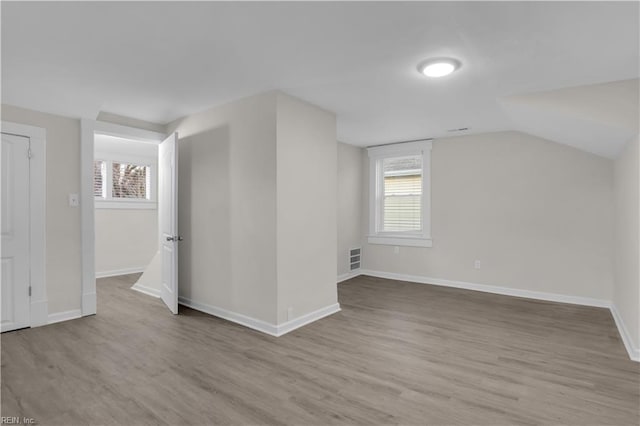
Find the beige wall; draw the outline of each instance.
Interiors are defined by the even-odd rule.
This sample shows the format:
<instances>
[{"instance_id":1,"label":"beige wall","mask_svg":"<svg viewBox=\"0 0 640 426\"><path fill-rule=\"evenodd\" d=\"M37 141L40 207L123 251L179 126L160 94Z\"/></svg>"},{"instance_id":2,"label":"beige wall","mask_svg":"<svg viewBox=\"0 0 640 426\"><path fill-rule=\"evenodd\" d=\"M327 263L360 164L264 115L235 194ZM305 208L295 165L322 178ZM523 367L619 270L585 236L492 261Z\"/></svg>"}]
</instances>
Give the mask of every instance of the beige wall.
<instances>
[{"instance_id":1,"label":"beige wall","mask_svg":"<svg viewBox=\"0 0 640 426\"><path fill-rule=\"evenodd\" d=\"M68 206L68 197L69 193L80 193L80 124L79 120L33 111L2 104L2 120L17 123L46 128L46 176L47 182L46 197L46 285L49 314L78 309L81 307L81 242L80 209Z\"/></svg>"},{"instance_id":2,"label":"beige wall","mask_svg":"<svg viewBox=\"0 0 640 426\"><path fill-rule=\"evenodd\" d=\"M337 219L337 159L336 118L334 114L292 97L279 93L277 97L277 240L278 324L337 303L336 275ZM291 315L287 315L290 308Z\"/></svg>"},{"instance_id":3,"label":"beige wall","mask_svg":"<svg viewBox=\"0 0 640 426\"><path fill-rule=\"evenodd\" d=\"M391 246L364 244L364 268L372 270L583 297L611 300L613 280L612 235L613 163L609 160L568 147L516 132L496 133L436 140L433 144L432 159L432 248L401 247L397 255ZM368 195L365 195L362 210L363 236L368 228ZM363 155L363 181L368 182L368 161L366 151ZM474 269L474 260L481 260L481 270Z\"/></svg>"},{"instance_id":4,"label":"beige wall","mask_svg":"<svg viewBox=\"0 0 640 426\"><path fill-rule=\"evenodd\" d=\"M185 239L179 246L179 292L181 297L275 324L277 307L276 264L276 93L272 92L238 101L178 120L168 126L168 130L179 132L179 230Z\"/></svg>"},{"instance_id":5,"label":"beige wall","mask_svg":"<svg viewBox=\"0 0 640 426\"><path fill-rule=\"evenodd\" d=\"M639 139L637 135L633 140L629 141L622 153L615 162L615 172L614 176L615 190L615 281L613 295L613 302L624 323L627 332L635 351L635 356L640 359L640 222L640 154Z\"/></svg>"},{"instance_id":6,"label":"beige wall","mask_svg":"<svg viewBox=\"0 0 640 426\"><path fill-rule=\"evenodd\" d=\"M278 92L270 92L241 100L185 118L169 125L168 130L179 132L179 229L185 240L180 246L179 263L180 296L194 302L266 322L274 326L337 303L336 278L336 128L334 115L311 105ZM289 307L293 318L288 317Z\"/></svg>"},{"instance_id":7,"label":"beige wall","mask_svg":"<svg viewBox=\"0 0 640 426\"><path fill-rule=\"evenodd\" d=\"M111 274L130 269L144 269L158 250L158 232L157 209L95 209L95 243L96 275Z\"/></svg>"},{"instance_id":8,"label":"beige wall","mask_svg":"<svg viewBox=\"0 0 640 426\"><path fill-rule=\"evenodd\" d=\"M362 203L363 191L368 190L368 187L363 180L362 169L362 157L365 151L361 148L338 142L338 181L337 233L338 237L337 252L337 275L341 276L350 272L348 256L349 250L361 246L363 236L361 223L362 217Z\"/></svg>"}]
</instances>

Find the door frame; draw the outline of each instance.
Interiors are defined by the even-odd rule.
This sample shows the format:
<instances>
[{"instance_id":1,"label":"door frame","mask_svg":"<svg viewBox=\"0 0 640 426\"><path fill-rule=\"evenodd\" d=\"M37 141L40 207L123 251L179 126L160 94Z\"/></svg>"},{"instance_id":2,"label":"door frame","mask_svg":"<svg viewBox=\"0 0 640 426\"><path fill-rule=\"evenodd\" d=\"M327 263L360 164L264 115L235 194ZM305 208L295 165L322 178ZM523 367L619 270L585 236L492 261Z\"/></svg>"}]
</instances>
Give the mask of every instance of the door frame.
<instances>
[{"instance_id":1,"label":"door frame","mask_svg":"<svg viewBox=\"0 0 640 426\"><path fill-rule=\"evenodd\" d=\"M167 138L165 134L147 130L89 119L81 119L80 176L81 180L80 185L81 244L82 250L81 308L82 316L96 315L97 309L96 279L95 268L95 201L93 191L93 183L94 139L96 133L150 143L158 143Z\"/></svg>"},{"instance_id":2,"label":"door frame","mask_svg":"<svg viewBox=\"0 0 640 426\"><path fill-rule=\"evenodd\" d=\"M44 128L5 121L1 121L0 132L17 136L26 137L30 139L30 147L33 154L30 160L29 187L30 242L29 240L30 252L29 258L31 294L30 301L30 326L35 327L48 324L48 304L46 288L46 185L46 132Z\"/></svg>"}]
</instances>

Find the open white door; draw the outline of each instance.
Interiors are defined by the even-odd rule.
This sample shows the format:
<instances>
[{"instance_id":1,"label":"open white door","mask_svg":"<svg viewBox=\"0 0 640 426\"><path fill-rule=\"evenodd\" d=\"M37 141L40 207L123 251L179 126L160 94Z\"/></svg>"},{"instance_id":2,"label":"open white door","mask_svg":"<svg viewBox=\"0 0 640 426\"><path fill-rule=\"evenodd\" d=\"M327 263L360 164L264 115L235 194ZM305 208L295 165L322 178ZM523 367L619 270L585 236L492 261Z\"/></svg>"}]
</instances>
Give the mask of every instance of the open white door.
<instances>
[{"instance_id":1,"label":"open white door","mask_svg":"<svg viewBox=\"0 0 640 426\"><path fill-rule=\"evenodd\" d=\"M159 144L158 178L159 185L158 198L158 212L161 259L161 298L174 315L178 313L178 243L182 238L178 236L177 215L177 174L178 156L177 143L178 137L176 132Z\"/></svg>"}]
</instances>

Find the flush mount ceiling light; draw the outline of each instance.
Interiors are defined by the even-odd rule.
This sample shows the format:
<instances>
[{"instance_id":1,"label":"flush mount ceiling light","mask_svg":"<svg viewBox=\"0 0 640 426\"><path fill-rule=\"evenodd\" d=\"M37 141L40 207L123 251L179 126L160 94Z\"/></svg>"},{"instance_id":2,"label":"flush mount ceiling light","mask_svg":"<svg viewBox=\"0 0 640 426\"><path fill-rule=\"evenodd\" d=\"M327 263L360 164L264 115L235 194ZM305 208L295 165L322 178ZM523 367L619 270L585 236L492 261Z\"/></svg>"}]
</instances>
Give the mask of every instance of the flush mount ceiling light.
<instances>
[{"instance_id":1,"label":"flush mount ceiling light","mask_svg":"<svg viewBox=\"0 0 640 426\"><path fill-rule=\"evenodd\" d=\"M429 77L442 77L450 74L459 68L461 65L460 61L452 58L435 58L424 61L418 65L418 71L423 74Z\"/></svg>"}]
</instances>

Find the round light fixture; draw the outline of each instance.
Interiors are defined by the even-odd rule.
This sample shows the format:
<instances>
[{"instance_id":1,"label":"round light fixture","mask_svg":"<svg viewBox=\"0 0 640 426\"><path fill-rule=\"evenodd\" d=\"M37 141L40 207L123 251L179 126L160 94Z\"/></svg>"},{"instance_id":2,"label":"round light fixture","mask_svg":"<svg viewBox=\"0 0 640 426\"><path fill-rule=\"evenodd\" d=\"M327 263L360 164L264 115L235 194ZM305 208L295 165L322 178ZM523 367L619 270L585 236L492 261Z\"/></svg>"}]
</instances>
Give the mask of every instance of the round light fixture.
<instances>
[{"instance_id":1,"label":"round light fixture","mask_svg":"<svg viewBox=\"0 0 640 426\"><path fill-rule=\"evenodd\" d=\"M442 77L450 74L459 68L461 64L458 60L450 58L436 58L434 59L430 59L421 63L418 67L418 71L423 74L429 77Z\"/></svg>"}]
</instances>

